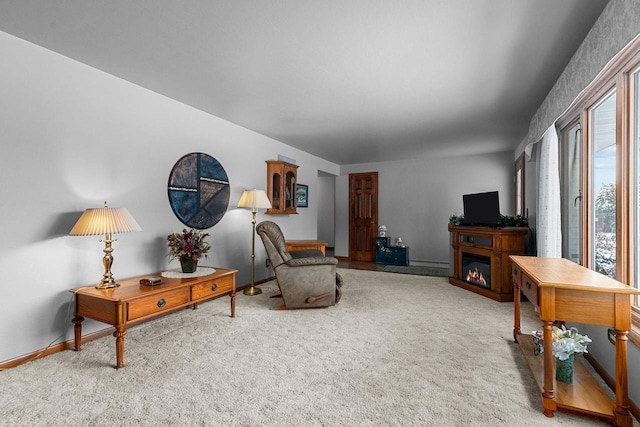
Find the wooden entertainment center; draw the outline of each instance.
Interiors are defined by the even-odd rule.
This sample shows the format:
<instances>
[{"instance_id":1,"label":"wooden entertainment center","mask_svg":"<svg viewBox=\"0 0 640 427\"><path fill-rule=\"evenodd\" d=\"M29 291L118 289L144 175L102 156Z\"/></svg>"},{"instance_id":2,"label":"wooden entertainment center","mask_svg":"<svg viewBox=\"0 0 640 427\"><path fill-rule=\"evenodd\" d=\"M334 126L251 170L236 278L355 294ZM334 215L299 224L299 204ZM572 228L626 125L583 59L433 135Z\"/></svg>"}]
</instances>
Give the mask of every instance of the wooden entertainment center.
<instances>
[{"instance_id":1,"label":"wooden entertainment center","mask_svg":"<svg viewBox=\"0 0 640 427\"><path fill-rule=\"evenodd\" d=\"M511 279L511 263L509 259L509 255L524 255L525 247L525 237L528 233L528 227L508 227L502 228L459 226L449 224L448 229L450 233L453 256L453 275L449 277L449 282L454 285L501 302L513 302L513 287ZM484 286L466 280L469 271L463 271L463 256L484 258L490 266L490 282Z\"/></svg>"}]
</instances>

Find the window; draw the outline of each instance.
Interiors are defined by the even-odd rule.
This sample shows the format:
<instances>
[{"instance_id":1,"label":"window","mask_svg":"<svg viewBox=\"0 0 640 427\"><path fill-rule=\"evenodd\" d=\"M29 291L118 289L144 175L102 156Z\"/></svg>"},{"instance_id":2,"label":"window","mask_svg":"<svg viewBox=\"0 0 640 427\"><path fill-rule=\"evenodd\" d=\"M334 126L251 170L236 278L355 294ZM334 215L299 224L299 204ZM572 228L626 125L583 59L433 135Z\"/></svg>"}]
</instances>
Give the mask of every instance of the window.
<instances>
[{"instance_id":1,"label":"window","mask_svg":"<svg viewBox=\"0 0 640 427\"><path fill-rule=\"evenodd\" d=\"M589 224L590 235L589 240L594 245L591 254L591 265L593 269L612 278L616 278L616 217L617 209L616 186L616 163L617 158L616 141L616 96L613 92L589 111L591 127L589 139L591 189L589 211L591 212Z\"/></svg>"},{"instance_id":2,"label":"window","mask_svg":"<svg viewBox=\"0 0 640 427\"><path fill-rule=\"evenodd\" d=\"M525 205L524 190L525 186L524 177L524 166L525 164L524 153L516 160L514 170L515 194L514 198L515 202L515 215L526 216L525 209Z\"/></svg>"},{"instance_id":3,"label":"window","mask_svg":"<svg viewBox=\"0 0 640 427\"><path fill-rule=\"evenodd\" d=\"M621 53L578 98L558 122L560 133L560 155L562 206L563 257L640 289L640 63L640 39L630 45L626 51ZM640 347L640 299L636 297L632 309L634 326L629 338Z\"/></svg>"},{"instance_id":4,"label":"window","mask_svg":"<svg viewBox=\"0 0 640 427\"><path fill-rule=\"evenodd\" d=\"M581 265L582 256L580 244L581 214L580 208L582 200L581 187L580 155L581 127L579 120L575 120L560 133L560 167L562 172L561 179L561 198L562 234L563 238L562 253L563 257Z\"/></svg>"}]
</instances>

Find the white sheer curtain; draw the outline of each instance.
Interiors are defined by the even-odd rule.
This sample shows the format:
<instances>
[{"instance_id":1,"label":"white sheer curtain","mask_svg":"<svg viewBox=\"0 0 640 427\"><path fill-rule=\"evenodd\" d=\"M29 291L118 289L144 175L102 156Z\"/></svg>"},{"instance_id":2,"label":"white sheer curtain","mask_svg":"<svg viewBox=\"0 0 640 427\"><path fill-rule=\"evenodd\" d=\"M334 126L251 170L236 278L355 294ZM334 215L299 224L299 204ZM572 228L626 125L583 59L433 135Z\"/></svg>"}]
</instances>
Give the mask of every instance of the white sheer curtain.
<instances>
[{"instance_id":1,"label":"white sheer curtain","mask_svg":"<svg viewBox=\"0 0 640 427\"><path fill-rule=\"evenodd\" d=\"M542 257L553 257L558 258L562 257L561 207L558 149L558 138L554 122L548 129L540 142L540 156L538 160L539 172L537 214L537 256Z\"/></svg>"}]
</instances>

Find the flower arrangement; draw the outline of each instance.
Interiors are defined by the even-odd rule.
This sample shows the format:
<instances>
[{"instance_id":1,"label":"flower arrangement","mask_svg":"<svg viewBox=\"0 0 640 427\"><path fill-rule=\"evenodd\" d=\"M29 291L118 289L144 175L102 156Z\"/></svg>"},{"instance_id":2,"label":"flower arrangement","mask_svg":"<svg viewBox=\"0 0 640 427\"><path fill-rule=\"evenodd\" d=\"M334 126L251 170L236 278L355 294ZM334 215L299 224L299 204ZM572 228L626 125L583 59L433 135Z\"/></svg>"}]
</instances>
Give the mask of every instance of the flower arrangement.
<instances>
[{"instance_id":1,"label":"flower arrangement","mask_svg":"<svg viewBox=\"0 0 640 427\"><path fill-rule=\"evenodd\" d=\"M500 215L499 227L528 227L528 219L520 215L508 216ZM458 226L465 225L464 216L456 214L452 214L449 218L449 223L453 225Z\"/></svg>"},{"instance_id":2,"label":"flower arrangement","mask_svg":"<svg viewBox=\"0 0 640 427\"><path fill-rule=\"evenodd\" d=\"M187 230L183 229L181 233L174 233L167 236L168 246L170 249L170 255L171 259L177 259L181 261L186 260L198 261L198 258L202 255L204 255L212 248L204 239L210 235L194 229Z\"/></svg>"},{"instance_id":3,"label":"flower arrangement","mask_svg":"<svg viewBox=\"0 0 640 427\"><path fill-rule=\"evenodd\" d=\"M508 216L501 215L501 219L500 224L501 227L528 227L528 219L522 215Z\"/></svg>"},{"instance_id":4,"label":"flower arrangement","mask_svg":"<svg viewBox=\"0 0 640 427\"><path fill-rule=\"evenodd\" d=\"M574 327L567 329L563 324L561 328L554 326L552 329L552 335L553 339L552 346L552 350L553 356L562 361L569 359L570 356L575 353L587 353L587 345L593 341L588 336L579 334L577 329Z\"/></svg>"},{"instance_id":5,"label":"flower arrangement","mask_svg":"<svg viewBox=\"0 0 640 427\"><path fill-rule=\"evenodd\" d=\"M449 218L449 223L456 226L459 226L464 224L464 216L455 214L451 214Z\"/></svg>"}]
</instances>

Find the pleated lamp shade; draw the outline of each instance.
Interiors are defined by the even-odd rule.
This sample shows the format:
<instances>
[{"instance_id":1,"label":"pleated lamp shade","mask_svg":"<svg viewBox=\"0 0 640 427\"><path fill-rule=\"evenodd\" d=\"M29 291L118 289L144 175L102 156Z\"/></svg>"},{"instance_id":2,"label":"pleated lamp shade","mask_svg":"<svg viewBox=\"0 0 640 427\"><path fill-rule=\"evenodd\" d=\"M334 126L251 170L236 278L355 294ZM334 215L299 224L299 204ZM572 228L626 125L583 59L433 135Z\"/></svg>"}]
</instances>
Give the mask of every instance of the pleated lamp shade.
<instances>
[{"instance_id":1,"label":"pleated lamp shade","mask_svg":"<svg viewBox=\"0 0 640 427\"><path fill-rule=\"evenodd\" d=\"M131 215L126 208L108 208L105 203L105 208L86 209L68 235L77 236L99 235L111 233L124 233L136 231L141 231L141 227Z\"/></svg>"},{"instance_id":2,"label":"pleated lamp shade","mask_svg":"<svg viewBox=\"0 0 640 427\"><path fill-rule=\"evenodd\" d=\"M268 209L272 207L272 206L266 194L263 190L258 190L254 189L252 190L245 190L242 195L238 203L238 207L251 208L263 208Z\"/></svg>"}]
</instances>

